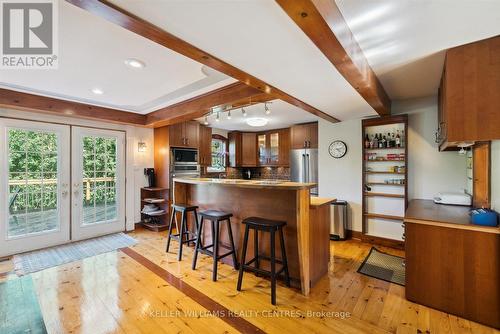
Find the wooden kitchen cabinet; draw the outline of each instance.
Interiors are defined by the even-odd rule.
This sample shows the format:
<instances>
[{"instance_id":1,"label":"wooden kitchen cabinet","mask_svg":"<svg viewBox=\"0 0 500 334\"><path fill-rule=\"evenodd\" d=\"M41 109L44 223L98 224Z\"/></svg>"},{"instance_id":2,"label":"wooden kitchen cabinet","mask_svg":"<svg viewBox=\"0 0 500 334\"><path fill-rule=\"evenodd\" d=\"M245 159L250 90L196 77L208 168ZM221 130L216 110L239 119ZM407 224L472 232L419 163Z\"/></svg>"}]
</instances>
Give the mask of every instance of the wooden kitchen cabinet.
<instances>
[{"instance_id":1,"label":"wooden kitchen cabinet","mask_svg":"<svg viewBox=\"0 0 500 334\"><path fill-rule=\"evenodd\" d=\"M255 167L257 164L257 137L255 133L242 133L241 140L241 167Z\"/></svg>"},{"instance_id":2,"label":"wooden kitchen cabinet","mask_svg":"<svg viewBox=\"0 0 500 334\"><path fill-rule=\"evenodd\" d=\"M500 233L499 227L487 227L470 224L469 207L435 204L432 200L412 200L405 215L405 266L406 274L405 295L408 300L448 313L493 327L500 328L500 319L499 315L500 303Z\"/></svg>"},{"instance_id":3,"label":"wooden kitchen cabinet","mask_svg":"<svg viewBox=\"0 0 500 334\"><path fill-rule=\"evenodd\" d=\"M318 122L302 124L292 126L290 131L291 133L291 149L310 148L318 148Z\"/></svg>"},{"instance_id":4,"label":"wooden kitchen cabinet","mask_svg":"<svg viewBox=\"0 0 500 334\"><path fill-rule=\"evenodd\" d=\"M235 131L228 134L229 148L229 163L230 167L257 167L257 134L250 132L243 132Z\"/></svg>"},{"instance_id":5,"label":"wooden kitchen cabinet","mask_svg":"<svg viewBox=\"0 0 500 334\"><path fill-rule=\"evenodd\" d=\"M500 139L500 113L498 109L500 102L500 38L499 36L449 49L446 54L446 59L438 95L438 125L437 136L440 143L440 150L445 150L455 147L461 142L487 141L496 139Z\"/></svg>"},{"instance_id":6,"label":"wooden kitchen cabinet","mask_svg":"<svg viewBox=\"0 0 500 334\"><path fill-rule=\"evenodd\" d=\"M200 128L200 124L195 121L189 121L176 124L170 126L170 146L175 147L181 147L198 148L199 142Z\"/></svg>"},{"instance_id":7,"label":"wooden kitchen cabinet","mask_svg":"<svg viewBox=\"0 0 500 334\"><path fill-rule=\"evenodd\" d=\"M212 146L211 147L212 139L212 128L200 124L199 133L199 155L198 153L199 159L199 164L202 166L211 166L212 162L212 156L211 152Z\"/></svg>"},{"instance_id":8,"label":"wooden kitchen cabinet","mask_svg":"<svg viewBox=\"0 0 500 334\"><path fill-rule=\"evenodd\" d=\"M290 134L290 129L281 129L279 130L274 130L263 133L257 134L258 152L258 161L260 166L289 166Z\"/></svg>"}]
</instances>

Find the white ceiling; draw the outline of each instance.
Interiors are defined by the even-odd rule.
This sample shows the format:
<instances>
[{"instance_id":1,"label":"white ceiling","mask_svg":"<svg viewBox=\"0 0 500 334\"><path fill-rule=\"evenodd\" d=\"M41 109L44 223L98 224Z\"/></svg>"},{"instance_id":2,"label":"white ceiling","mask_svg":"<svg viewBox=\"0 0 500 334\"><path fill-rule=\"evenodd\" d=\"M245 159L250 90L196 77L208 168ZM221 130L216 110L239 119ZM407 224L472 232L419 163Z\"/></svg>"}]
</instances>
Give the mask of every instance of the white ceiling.
<instances>
[{"instance_id":1,"label":"white ceiling","mask_svg":"<svg viewBox=\"0 0 500 334\"><path fill-rule=\"evenodd\" d=\"M376 115L375 111L366 102L347 82L321 52L279 6L274 0L263 0L229 1L223 0L201 1L195 0L177 1L173 0L157 1L113 0L111 2L207 52L313 106L341 120Z\"/></svg>"},{"instance_id":2,"label":"white ceiling","mask_svg":"<svg viewBox=\"0 0 500 334\"><path fill-rule=\"evenodd\" d=\"M227 119L227 112L220 113L220 122L215 122L216 117L215 114L208 117L210 127L226 130L255 131L259 131L289 127L294 124L304 123L318 121L317 117L295 106L280 100L273 100L268 106L272 113L266 116L263 103L244 108L248 115L245 118L242 114L241 109L238 109L231 111L231 120ZM268 120L268 125L261 127L253 127L246 124L246 120L251 118L264 118ZM203 123L205 119L200 117L198 121Z\"/></svg>"},{"instance_id":3,"label":"white ceiling","mask_svg":"<svg viewBox=\"0 0 500 334\"><path fill-rule=\"evenodd\" d=\"M444 50L500 34L500 0L414 0L335 0L372 68L392 99L402 99L436 95L444 63Z\"/></svg>"},{"instance_id":4,"label":"white ceiling","mask_svg":"<svg viewBox=\"0 0 500 334\"><path fill-rule=\"evenodd\" d=\"M64 1L59 1L59 68L52 70L0 70L0 86L7 88L75 101L87 103L140 113L146 113L237 81L207 67L201 64L106 21ZM137 58L146 63L146 67L140 70L128 68L123 62L128 58ZM104 90L104 95L96 95L91 92L92 87Z\"/></svg>"}]
</instances>

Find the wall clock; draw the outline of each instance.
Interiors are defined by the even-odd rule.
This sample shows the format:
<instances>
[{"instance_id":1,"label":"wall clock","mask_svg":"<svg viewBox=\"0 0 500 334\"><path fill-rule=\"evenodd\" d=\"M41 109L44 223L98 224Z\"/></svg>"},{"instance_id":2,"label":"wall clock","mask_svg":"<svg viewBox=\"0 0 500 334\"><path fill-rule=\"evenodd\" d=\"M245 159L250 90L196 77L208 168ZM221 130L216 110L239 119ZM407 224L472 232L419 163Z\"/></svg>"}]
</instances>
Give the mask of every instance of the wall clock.
<instances>
[{"instance_id":1,"label":"wall clock","mask_svg":"<svg viewBox=\"0 0 500 334\"><path fill-rule=\"evenodd\" d=\"M329 147L329 154L334 158L338 159L344 157L347 152L347 146L344 141L336 140L331 143Z\"/></svg>"}]
</instances>

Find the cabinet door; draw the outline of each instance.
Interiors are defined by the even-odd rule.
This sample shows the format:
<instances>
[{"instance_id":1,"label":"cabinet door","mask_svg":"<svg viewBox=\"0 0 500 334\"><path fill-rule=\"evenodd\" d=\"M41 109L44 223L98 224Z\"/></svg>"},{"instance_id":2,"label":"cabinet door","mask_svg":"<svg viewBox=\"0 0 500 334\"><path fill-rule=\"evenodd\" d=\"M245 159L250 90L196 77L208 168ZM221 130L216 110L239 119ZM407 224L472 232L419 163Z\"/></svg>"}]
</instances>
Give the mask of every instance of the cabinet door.
<instances>
[{"instance_id":1,"label":"cabinet door","mask_svg":"<svg viewBox=\"0 0 500 334\"><path fill-rule=\"evenodd\" d=\"M268 160L266 140L266 135L264 132L263 134L259 134L257 137L258 153L258 161L259 165L264 166L268 164Z\"/></svg>"},{"instance_id":2,"label":"cabinet door","mask_svg":"<svg viewBox=\"0 0 500 334\"><path fill-rule=\"evenodd\" d=\"M170 125L169 128L169 134L170 146L176 147L180 147L185 146L184 135L184 123L176 123L178 124Z\"/></svg>"},{"instance_id":3,"label":"cabinet door","mask_svg":"<svg viewBox=\"0 0 500 334\"><path fill-rule=\"evenodd\" d=\"M318 123L312 123L307 125L307 137L306 137L308 148L318 148Z\"/></svg>"},{"instance_id":4,"label":"cabinet door","mask_svg":"<svg viewBox=\"0 0 500 334\"><path fill-rule=\"evenodd\" d=\"M190 122L185 122L185 136L184 134L186 146L189 147L198 148L199 142L199 129L200 125L198 122L194 121L188 121Z\"/></svg>"},{"instance_id":5,"label":"cabinet door","mask_svg":"<svg viewBox=\"0 0 500 334\"><path fill-rule=\"evenodd\" d=\"M291 128L291 147L292 149L296 149L305 148L306 146L306 139L308 135L309 130L307 125L296 125Z\"/></svg>"},{"instance_id":6,"label":"cabinet door","mask_svg":"<svg viewBox=\"0 0 500 334\"><path fill-rule=\"evenodd\" d=\"M200 126L200 131L199 154L199 164L202 166L210 166L211 164L211 151L212 133L212 129L209 127L204 126Z\"/></svg>"},{"instance_id":7,"label":"cabinet door","mask_svg":"<svg viewBox=\"0 0 500 334\"><path fill-rule=\"evenodd\" d=\"M241 152L242 156L241 160L241 165L245 167L255 167L257 164L257 138L255 133L243 133L242 136Z\"/></svg>"},{"instance_id":8,"label":"cabinet door","mask_svg":"<svg viewBox=\"0 0 500 334\"><path fill-rule=\"evenodd\" d=\"M282 129L284 130L280 130L279 145L279 165L282 166L289 166L290 144L290 129Z\"/></svg>"},{"instance_id":9,"label":"cabinet door","mask_svg":"<svg viewBox=\"0 0 500 334\"><path fill-rule=\"evenodd\" d=\"M268 164L273 165L278 165L280 162L279 158L280 140L280 132L271 132L267 134L267 142L268 160Z\"/></svg>"},{"instance_id":10,"label":"cabinet door","mask_svg":"<svg viewBox=\"0 0 500 334\"><path fill-rule=\"evenodd\" d=\"M239 132L230 132L228 134L229 148L228 147L229 155L229 166L232 167L240 167L241 163L241 133Z\"/></svg>"}]
</instances>

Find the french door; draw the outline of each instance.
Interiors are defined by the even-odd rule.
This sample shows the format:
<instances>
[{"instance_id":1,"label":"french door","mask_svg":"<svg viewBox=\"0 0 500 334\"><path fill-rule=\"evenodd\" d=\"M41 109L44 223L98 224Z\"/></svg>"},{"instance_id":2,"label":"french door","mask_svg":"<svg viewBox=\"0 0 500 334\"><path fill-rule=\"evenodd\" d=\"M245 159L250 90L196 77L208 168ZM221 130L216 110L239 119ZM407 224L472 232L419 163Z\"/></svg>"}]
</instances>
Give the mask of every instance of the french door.
<instances>
[{"instance_id":1,"label":"french door","mask_svg":"<svg viewBox=\"0 0 500 334\"><path fill-rule=\"evenodd\" d=\"M70 126L5 119L0 119L0 256L4 256L63 243L68 242L70 238Z\"/></svg>"},{"instance_id":2,"label":"french door","mask_svg":"<svg viewBox=\"0 0 500 334\"><path fill-rule=\"evenodd\" d=\"M125 230L125 179L124 146L125 137L123 132L79 127L73 127L72 134L72 240L79 240Z\"/></svg>"},{"instance_id":3,"label":"french door","mask_svg":"<svg viewBox=\"0 0 500 334\"><path fill-rule=\"evenodd\" d=\"M0 257L125 230L125 160L124 145L125 137L123 132L0 118Z\"/></svg>"}]
</instances>

